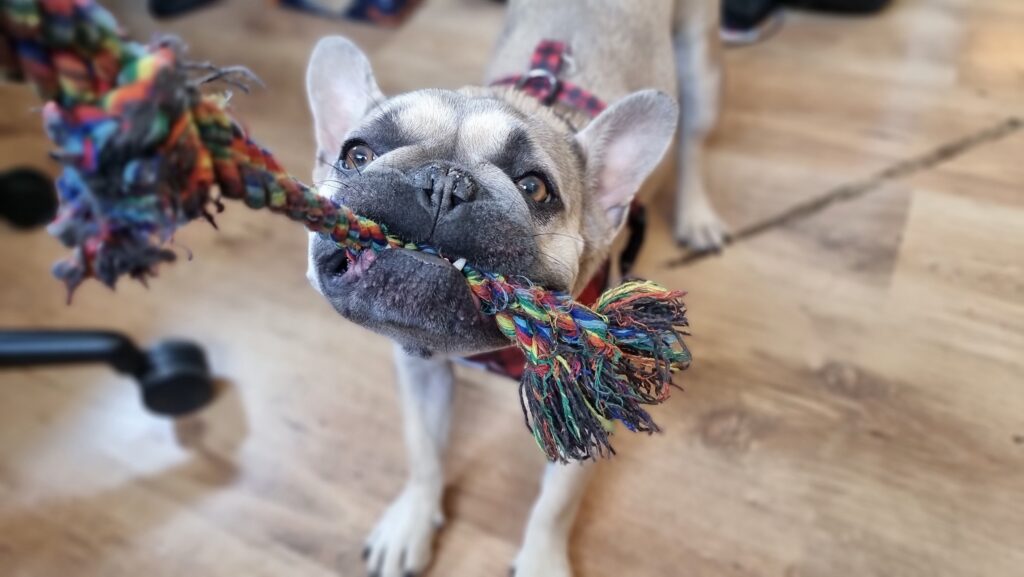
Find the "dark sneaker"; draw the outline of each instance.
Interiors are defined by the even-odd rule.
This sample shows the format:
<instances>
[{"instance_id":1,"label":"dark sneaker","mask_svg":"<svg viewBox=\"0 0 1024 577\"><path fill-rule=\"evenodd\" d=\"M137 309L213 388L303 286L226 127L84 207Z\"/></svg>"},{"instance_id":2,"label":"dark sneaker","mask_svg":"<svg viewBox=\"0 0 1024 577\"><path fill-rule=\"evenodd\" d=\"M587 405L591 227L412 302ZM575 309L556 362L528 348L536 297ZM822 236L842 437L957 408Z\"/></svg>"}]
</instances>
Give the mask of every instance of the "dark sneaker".
<instances>
[{"instance_id":1,"label":"dark sneaker","mask_svg":"<svg viewBox=\"0 0 1024 577\"><path fill-rule=\"evenodd\" d=\"M882 10L890 4L890 0L782 0L782 3L790 7L817 11L848 14L872 14Z\"/></svg>"},{"instance_id":2,"label":"dark sneaker","mask_svg":"<svg viewBox=\"0 0 1024 577\"><path fill-rule=\"evenodd\" d=\"M724 0L722 7L722 17L720 35L724 43L728 45L745 45L757 42L773 34L781 24L782 18L778 0Z\"/></svg>"},{"instance_id":3,"label":"dark sneaker","mask_svg":"<svg viewBox=\"0 0 1024 577\"><path fill-rule=\"evenodd\" d=\"M213 2L214 0L150 0L148 5L151 14L158 18L164 18L177 16Z\"/></svg>"}]
</instances>

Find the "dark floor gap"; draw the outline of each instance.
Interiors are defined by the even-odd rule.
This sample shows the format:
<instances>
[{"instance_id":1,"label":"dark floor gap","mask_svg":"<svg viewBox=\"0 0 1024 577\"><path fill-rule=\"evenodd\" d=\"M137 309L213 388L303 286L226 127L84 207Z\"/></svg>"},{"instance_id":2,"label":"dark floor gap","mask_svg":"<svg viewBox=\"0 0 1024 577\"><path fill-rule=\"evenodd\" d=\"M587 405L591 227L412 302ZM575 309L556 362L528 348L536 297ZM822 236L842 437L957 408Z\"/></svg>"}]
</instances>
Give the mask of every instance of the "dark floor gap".
<instances>
[{"instance_id":1,"label":"dark floor gap","mask_svg":"<svg viewBox=\"0 0 1024 577\"><path fill-rule=\"evenodd\" d=\"M1024 127L1024 118L1010 117L993 126L942 145L921 155L894 164L865 179L839 186L819 196L800 203L774 216L741 229L731 235L730 244L734 244L817 214L834 204L858 199L879 188L885 183L906 177L940 165L982 145L1001 140ZM669 267L677 267L691 264L720 252L690 252L665 264Z\"/></svg>"}]
</instances>

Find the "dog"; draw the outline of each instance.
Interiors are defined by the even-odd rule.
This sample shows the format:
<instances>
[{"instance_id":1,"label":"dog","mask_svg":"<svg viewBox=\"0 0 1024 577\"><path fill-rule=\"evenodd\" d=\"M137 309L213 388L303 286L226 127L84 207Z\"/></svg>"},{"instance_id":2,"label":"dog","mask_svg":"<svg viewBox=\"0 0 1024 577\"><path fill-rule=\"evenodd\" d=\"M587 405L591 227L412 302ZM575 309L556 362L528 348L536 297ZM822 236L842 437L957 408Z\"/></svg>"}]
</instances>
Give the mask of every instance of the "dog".
<instances>
[{"instance_id":1,"label":"dog","mask_svg":"<svg viewBox=\"0 0 1024 577\"><path fill-rule=\"evenodd\" d=\"M545 287L578 293L608 260L635 198L674 157L679 166L676 236L700 251L719 247L726 231L707 198L702 171L704 142L717 117L719 78L717 52L719 2L703 0L645 2L510 0L505 25L483 85L454 90L423 89L386 98L379 90L367 58L354 44L339 36L321 40L312 53L306 77L318 149L314 178L323 193L377 221L404 240L430 243L445 257L405 250L367 251L354 263L328 239L310 235L309 280L342 316L394 340L410 472L406 486L371 533L365 549L368 572L377 577L405 577L422 573L431 561L433 536L442 524L443 463L453 385L452 358L509 345L491 320L481 313L459 270L468 262L479 269L524 276ZM567 539L594 463L547 466L540 496L531 512L520 551L512 564L516 577L570 577ZM676 154L667 155L677 134Z\"/></svg>"}]
</instances>

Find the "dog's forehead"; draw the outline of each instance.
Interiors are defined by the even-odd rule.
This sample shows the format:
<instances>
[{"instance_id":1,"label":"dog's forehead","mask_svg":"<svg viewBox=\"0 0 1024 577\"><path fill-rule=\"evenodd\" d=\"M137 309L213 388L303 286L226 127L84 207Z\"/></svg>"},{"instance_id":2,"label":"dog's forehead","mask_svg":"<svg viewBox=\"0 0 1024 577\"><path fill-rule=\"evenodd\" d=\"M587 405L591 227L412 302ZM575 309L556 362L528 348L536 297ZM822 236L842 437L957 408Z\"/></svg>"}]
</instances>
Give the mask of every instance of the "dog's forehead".
<instances>
[{"instance_id":1,"label":"dog's forehead","mask_svg":"<svg viewBox=\"0 0 1024 577\"><path fill-rule=\"evenodd\" d=\"M524 129L523 122L512 116L507 112L496 108L481 106L474 106L467 110L462 122L458 135L458 142L463 153L489 158L501 153L505 147L511 134L515 131ZM474 104L484 104L479 101Z\"/></svg>"},{"instance_id":2,"label":"dog's forehead","mask_svg":"<svg viewBox=\"0 0 1024 577\"><path fill-rule=\"evenodd\" d=\"M460 155L477 158L489 158L501 153L508 144L511 136L518 133L539 137L538 130L544 131L544 127L524 116L500 99L467 96L458 92L438 90L422 90L396 96L381 105L370 117L369 124L389 124L411 140L421 144L455 144Z\"/></svg>"},{"instance_id":3,"label":"dog's forehead","mask_svg":"<svg viewBox=\"0 0 1024 577\"><path fill-rule=\"evenodd\" d=\"M457 132L461 116L455 94L441 91L421 90L396 96L383 103L371 116L370 124L389 124L401 131L411 139L423 142L437 137L449 138Z\"/></svg>"}]
</instances>

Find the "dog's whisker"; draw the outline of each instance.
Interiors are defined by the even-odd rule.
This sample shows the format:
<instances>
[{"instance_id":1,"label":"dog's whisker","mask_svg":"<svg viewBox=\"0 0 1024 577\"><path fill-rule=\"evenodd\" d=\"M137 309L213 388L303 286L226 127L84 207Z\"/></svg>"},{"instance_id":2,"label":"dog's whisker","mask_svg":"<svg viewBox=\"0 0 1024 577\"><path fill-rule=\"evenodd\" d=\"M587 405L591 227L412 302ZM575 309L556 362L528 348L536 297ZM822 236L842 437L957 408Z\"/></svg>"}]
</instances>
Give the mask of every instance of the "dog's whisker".
<instances>
[{"instance_id":1,"label":"dog's whisker","mask_svg":"<svg viewBox=\"0 0 1024 577\"><path fill-rule=\"evenodd\" d=\"M532 238L543 236L560 236L568 238L577 241L581 242L584 240L580 237L575 235L553 232L546 232L544 233L536 233L531 235Z\"/></svg>"},{"instance_id":2,"label":"dog's whisker","mask_svg":"<svg viewBox=\"0 0 1024 577\"><path fill-rule=\"evenodd\" d=\"M343 181L335 179L331 179L322 179L313 183L317 187L325 185L334 185L351 189L351 185L350 185Z\"/></svg>"},{"instance_id":3,"label":"dog's whisker","mask_svg":"<svg viewBox=\"0 0 1024 577\"><path fill-rule=\"evenodd\" d=\"M575 272L573 268L568 264L560 259L552 255L542 251L539 251L540 254L548 259L552 262L557 264L564 268L565 271L570 278L574 276Z\"/></svg>"},{"instance_id":4,"label":"dog's whisker","mask_svg":"<svg viewBox=\"0 0 1024 577\"><path fill-rule=\"evenodd\" d=\"M356 189L349 184L340 180L327 178L316 181L313 183L314 187L318 189L328 187L336 187L343 190L352 191Z\"/></svg>"},{"instance_id":5,"label":"dog's whisker","mask_svg":"<svg viewBox=\"0 0 1024 577\"><path fill-rule=\"evenodd\" d=\"M316 161L321 165L329 166L333 168L337 168L336 163L338 161L331 161L325 158L325 157L322 153L318 153L316 157Z\"/></svg>"},{"instance_id":6,"label":"dog's whisker","mask_svg":"<svg viewBox=\"0 0 1024 577\"><path fill-rule=\"evenodd\" d=\"M373 109L381 108L383 104L386 99L380 100L375 96L375 91L366 88L367 95L373 103Z\"/></svg>"}]
</instances>

